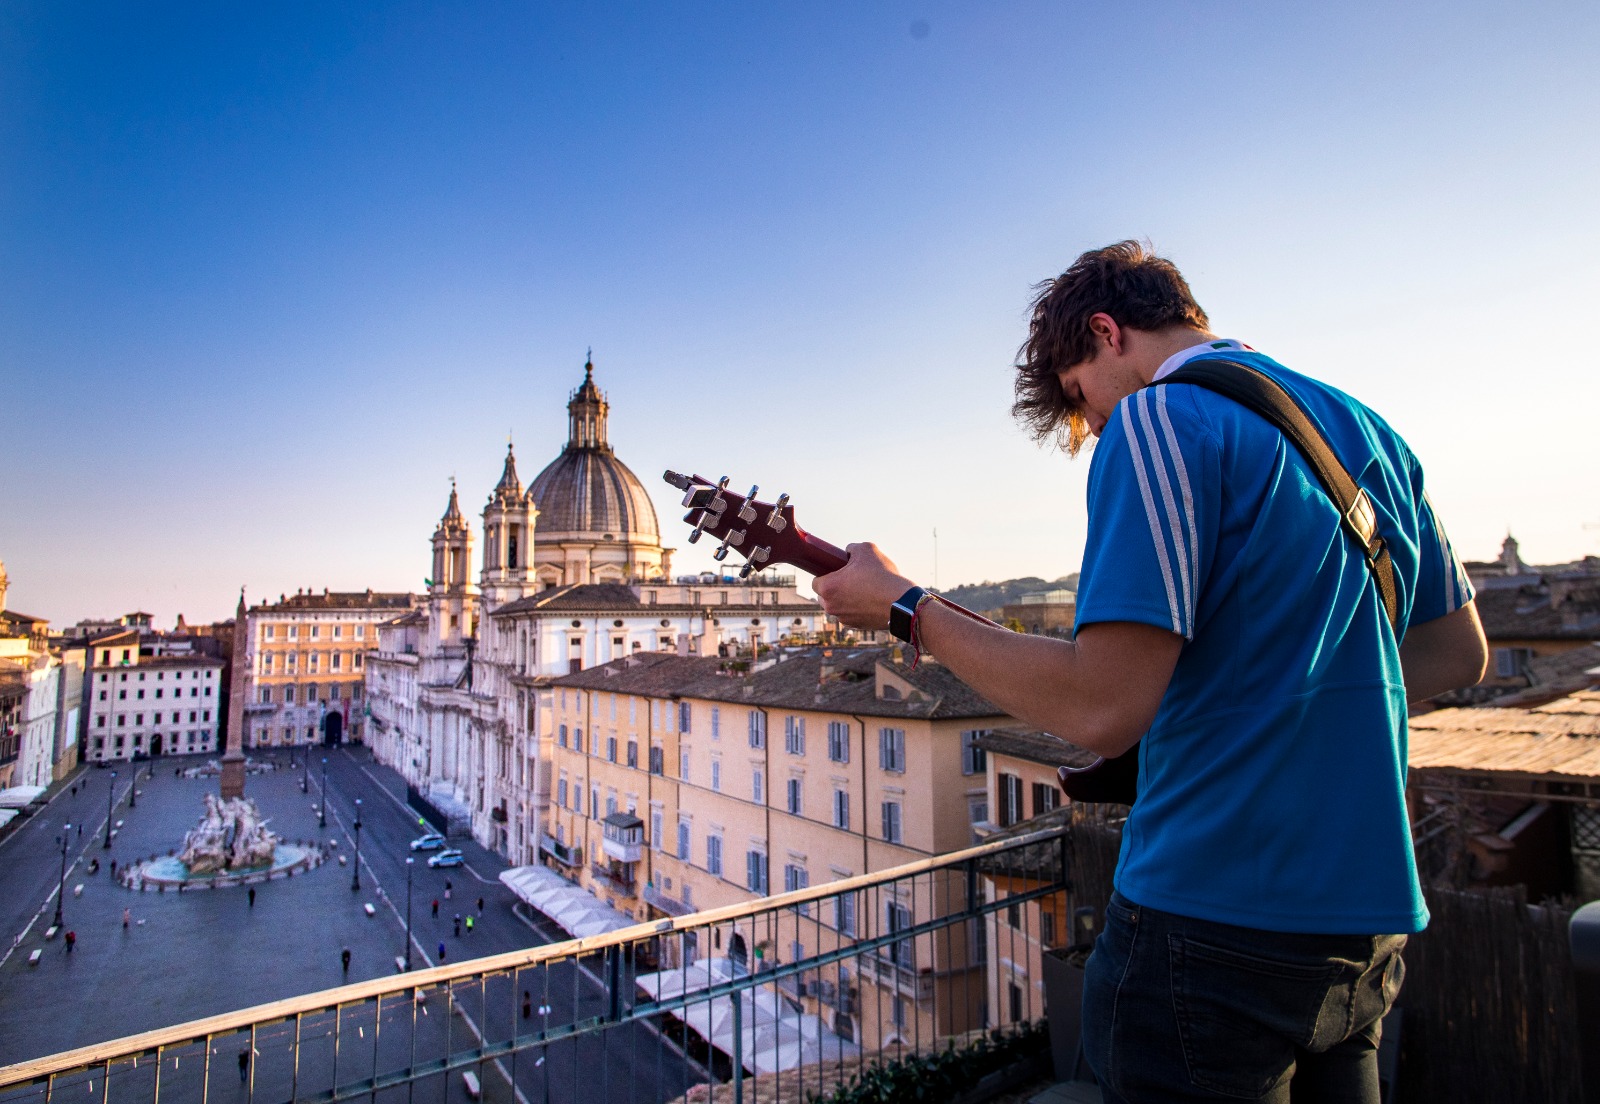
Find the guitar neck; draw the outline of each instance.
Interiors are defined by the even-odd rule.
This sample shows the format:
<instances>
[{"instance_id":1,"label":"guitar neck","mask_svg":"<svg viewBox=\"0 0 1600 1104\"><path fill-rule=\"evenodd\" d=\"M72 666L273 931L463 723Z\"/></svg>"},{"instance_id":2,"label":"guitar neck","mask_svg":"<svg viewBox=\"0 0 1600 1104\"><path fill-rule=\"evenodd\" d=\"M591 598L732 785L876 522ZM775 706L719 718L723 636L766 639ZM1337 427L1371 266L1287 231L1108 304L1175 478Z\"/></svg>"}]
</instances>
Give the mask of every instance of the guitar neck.
<instances>
[{"instance_id":1,"label":"guitar neck","mask_svg":"<svg viewBox=\"0 0 1600 1104\"><path fill-rule=\"evenodd\" d=\"M785 557L797 567L815 576L824 576L842 568L848 561L848 554L832 544L814 536L795 526L796 544L785 551Z\"/></svg>"}]
</instances>

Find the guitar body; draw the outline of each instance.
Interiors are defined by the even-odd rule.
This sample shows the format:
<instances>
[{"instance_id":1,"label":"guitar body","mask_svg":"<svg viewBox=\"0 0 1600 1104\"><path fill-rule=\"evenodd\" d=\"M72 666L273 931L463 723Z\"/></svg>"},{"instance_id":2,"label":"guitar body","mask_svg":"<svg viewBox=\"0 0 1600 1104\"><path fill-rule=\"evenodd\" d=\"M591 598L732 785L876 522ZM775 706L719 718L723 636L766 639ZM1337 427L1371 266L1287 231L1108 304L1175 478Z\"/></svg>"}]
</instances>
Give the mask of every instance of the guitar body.
<instances>
[{"instance_id":1,"label":"guitar body","mask_svg":"<svg viewBox=\"0 0 1600 1104\"><path fill-rule=\"evenodd\" d=\"M688 541L696 543L704 533L722 539L713 557L720 562L732 548L747 558L740 572L742 578L777 564L789 564L819 577L844 567L849 557L843 550L806 532L797 524L786 493L772 503L756 501L757 486L743 496L727 491L727 477L715 483L697 475L689 476L667 471L663 479L685 493L682 505L688 508L684 521L694 527ZM1087 768L1058 768L1060 788L1074 801L1132 804L1137 796L1138 750L1138 744L1119 757L1098 760ZM945 604L989 625L995 622L950 603Z\"/></svg>"},{"instance_id":2,"label":"guitar body","mask_svg":"<svg viewBox=\"0 0 1600 1104\"><path fill-rule=\"evenodd\" d=\"M1109 759L1102 757L1088 767L1080 768L1058 767L1058 777L1061 789L1074 801L1116 803L1132 805L1136 799L1138 790L1139 744L1135 745L1118 757Z\"/></svg>"}]
</instances>

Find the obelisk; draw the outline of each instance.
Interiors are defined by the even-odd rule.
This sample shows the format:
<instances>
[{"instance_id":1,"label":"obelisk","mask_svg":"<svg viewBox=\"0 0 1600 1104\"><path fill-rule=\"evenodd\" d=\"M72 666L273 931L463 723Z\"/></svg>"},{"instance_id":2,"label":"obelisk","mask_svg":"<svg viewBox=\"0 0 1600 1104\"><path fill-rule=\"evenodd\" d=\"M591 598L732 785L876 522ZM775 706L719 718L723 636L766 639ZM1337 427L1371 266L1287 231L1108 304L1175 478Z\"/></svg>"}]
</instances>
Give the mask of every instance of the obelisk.
<instances>
[{"instance_id":1,"label":"obelisk","mask_svg":"<svg viewBox=\"0 0 1600 1104\"><path fill-rule=\"evenodd\" d=\"M248 655L248 628L244 589L241 587L232 636L232 649L229 704L224 751L221 761L220 795L224 799L243 797L246 778L244 748L244 712L246 692Z\"/></svg>"}]
</instances>

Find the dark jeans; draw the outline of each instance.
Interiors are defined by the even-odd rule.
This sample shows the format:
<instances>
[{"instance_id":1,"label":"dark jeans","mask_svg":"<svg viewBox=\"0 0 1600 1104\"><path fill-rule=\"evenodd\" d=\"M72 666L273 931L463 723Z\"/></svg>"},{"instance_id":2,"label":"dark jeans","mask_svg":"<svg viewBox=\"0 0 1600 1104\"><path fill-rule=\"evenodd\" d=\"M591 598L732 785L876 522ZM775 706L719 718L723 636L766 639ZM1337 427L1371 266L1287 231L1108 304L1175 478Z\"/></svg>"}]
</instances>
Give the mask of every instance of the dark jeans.
<instances>
[{"instance_id":1,"label":"dark jeans","mask_svg":"<svg viewBox=\"0 0 1600 1104\"><path fill-rule=\"evenodd\" d=\"M1082 1032L1085 1054L1102 1087L1106 1104L1143 1104L1147 1102L1243 1100L1288 1104L1379 1104L1377 1053L1382 1021L1402 986L1404 936L1313 935L1270 932L1189 918L1144 908L1115 893L1086 969Z\"/></svg>"}]
</instances>

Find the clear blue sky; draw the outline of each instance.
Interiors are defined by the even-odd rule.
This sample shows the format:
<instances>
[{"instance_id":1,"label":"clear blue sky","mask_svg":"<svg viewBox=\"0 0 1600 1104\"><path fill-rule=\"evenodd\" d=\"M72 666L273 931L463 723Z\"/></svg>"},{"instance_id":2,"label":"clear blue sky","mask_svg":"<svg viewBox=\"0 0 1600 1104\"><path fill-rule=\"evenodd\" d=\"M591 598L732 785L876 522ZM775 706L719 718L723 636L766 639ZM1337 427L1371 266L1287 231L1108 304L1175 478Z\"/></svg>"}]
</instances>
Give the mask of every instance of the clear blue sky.
<instances>
[{"instance_id":1,"label":"clear blue sky","mask_svg":"<svg viewBox=\"0 0 1600 1104\"><path fill-rule=\"evenodd\" d=\"M1076 570L1082 549L1086 463L1034 448L1009 421L1011 366L1031 285L1105 241L1144 236L1183 267L1216 328L1364 397L1403 431L1428 467L1432 495L1464 556L1492 557L1509 525L1536 562L1600 551L1593 318L1600 293L1600 9L1591 4L1146 2L779 4L68 4L11 0L0 7L0 399L6 443L0 486L0 555L13 579L11 606L64 623L141 607L166 620L226 616L242 583L255 599L302 587L418 589L453 473L473 514L495 482L509 429L529 480L564 440L564 403L592 344L619 455L651 485L669 465L790 492L807 527L837 542L875 538L913 575L932 582L937 526L940 584ZM668 543L687 550L665 485L656 497Z\"/></svg>"}]
</instances>

